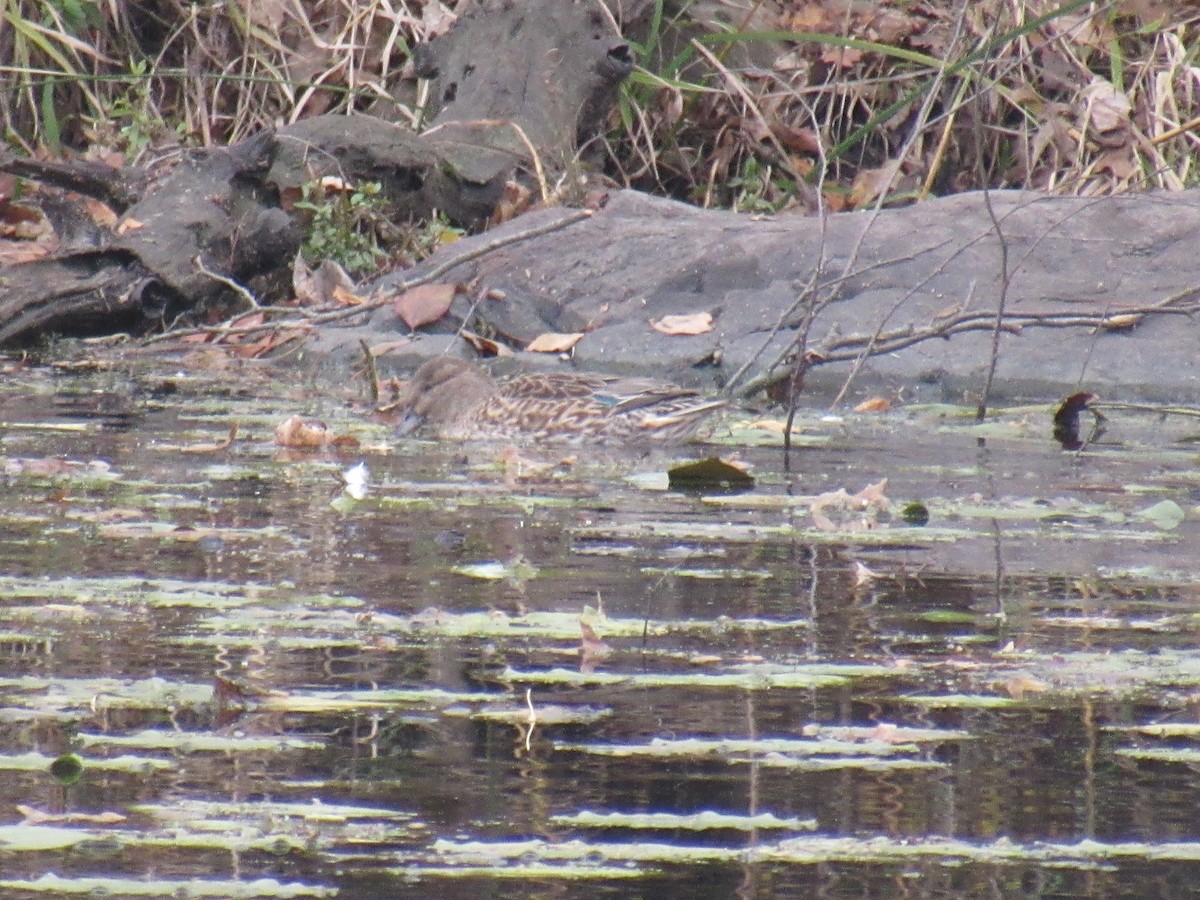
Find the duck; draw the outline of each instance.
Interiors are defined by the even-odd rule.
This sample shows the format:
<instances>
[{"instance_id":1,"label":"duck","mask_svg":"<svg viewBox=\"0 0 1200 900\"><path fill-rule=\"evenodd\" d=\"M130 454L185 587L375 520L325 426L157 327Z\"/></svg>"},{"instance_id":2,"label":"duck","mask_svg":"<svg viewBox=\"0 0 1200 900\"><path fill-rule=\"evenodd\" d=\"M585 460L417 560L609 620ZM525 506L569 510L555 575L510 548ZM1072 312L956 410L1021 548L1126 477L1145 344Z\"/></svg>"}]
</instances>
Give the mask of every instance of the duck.
<instances>
[{"instance_id":1,"label":"duck","mask_svg":"<svg viewBox=\"0 0 1200 900\"><path fill-rule=\"evenodd\" d=\"M432 430L441 440L588 443L681 443L694 438L711 414L728 405L724 399L703 397L698 392L667 382L579 372L542 372L522 374L498 380L470 360L441 356L425 362L401 390L392 408L402 417L398 432L406 435L419 429Z\"/></svg>"}]
</instances>

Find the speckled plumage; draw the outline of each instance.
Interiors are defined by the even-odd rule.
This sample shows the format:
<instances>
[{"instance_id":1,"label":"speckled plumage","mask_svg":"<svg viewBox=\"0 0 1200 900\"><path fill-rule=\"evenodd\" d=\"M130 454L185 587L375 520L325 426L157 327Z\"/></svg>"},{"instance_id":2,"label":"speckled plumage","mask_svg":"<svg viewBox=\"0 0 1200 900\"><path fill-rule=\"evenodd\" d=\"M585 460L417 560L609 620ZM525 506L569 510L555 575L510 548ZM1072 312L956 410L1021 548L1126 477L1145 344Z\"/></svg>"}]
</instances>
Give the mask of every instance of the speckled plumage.
<instances>
[{"instance_id":1,"label":"speckled plumage","mask_svg":"<svg viewBox=\"0 0 1200 900\"><path fill-rule=\"evenodd\" d=\"M426 422L441 438L461 440L587 442L683 442L693 437L709 415L726 404L724 400L702 398L694 391L664 382L569 372L525 374L497 381L472 362L441 356L424 364L402 391L395 408L407 417L401 427L406 432Z\"/></svg>"}]
</instances>

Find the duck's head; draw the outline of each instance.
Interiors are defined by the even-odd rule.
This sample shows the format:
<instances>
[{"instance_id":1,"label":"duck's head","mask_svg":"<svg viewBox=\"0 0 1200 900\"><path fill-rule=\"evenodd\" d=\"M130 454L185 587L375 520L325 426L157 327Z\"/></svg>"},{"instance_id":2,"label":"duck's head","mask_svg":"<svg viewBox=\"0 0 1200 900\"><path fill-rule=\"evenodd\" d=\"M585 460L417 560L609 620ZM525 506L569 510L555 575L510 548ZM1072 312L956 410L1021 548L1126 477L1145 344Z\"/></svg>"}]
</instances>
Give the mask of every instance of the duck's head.
<instances>
[{"instance_id":1,"label":"duck's head","mask_svg":"<svg viewBox=\"0 0 1200 900\"><path fill-rule=\"evenodd\" d=\"M473 414L496 390L495 384L488 374L472 362L454 357L436 357L423 364L401 391L393 408L403 417L397 430L401 434L408 434L425 423L430 423L441 430Z\"/></svg>"}]
</instances>

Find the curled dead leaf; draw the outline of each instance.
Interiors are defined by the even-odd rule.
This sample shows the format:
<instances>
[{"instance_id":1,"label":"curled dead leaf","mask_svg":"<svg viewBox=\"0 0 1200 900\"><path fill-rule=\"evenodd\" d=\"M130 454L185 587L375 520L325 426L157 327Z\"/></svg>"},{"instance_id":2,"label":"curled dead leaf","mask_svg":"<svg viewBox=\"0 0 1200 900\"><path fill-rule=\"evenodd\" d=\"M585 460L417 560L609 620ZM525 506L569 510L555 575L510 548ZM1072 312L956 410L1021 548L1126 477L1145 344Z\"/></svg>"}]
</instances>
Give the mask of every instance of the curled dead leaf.
<instances>
[{"instance_id":1,"label":"curled dead leaf","mask_svg":"<svg viewBox=\"0 0 1200 900\"><path fill-rule=\"evenodd\" d=\"M1129 330L1140 324L1143 318L1142 314L1131 313L1126 314L1119 314L1108 316L1101 322L1101 327L1107 330L1112 330L1116 331L1125 330Z\"/></svg>"},{"instance_id":2,"label":"curled dead leaf","mask_svg":"<svg viewBox=\"0 0 1200 900\"><path fill-rule=\"evenodd\" d=\"M1116 89L1113 84L1103 79L1096 79L1084 90L1084 98L1087 105L1088 123L1095 134L1104 134L1124 129L1131 117L1132 105L1127 95L1123 92Z\"/></svg>"},{"instance_id":3,"label":"curled dead leaf","mask_svg":"<svg viewBox=\"0 0 1200 900\"><path fill-rule=\"evenodd\" d=\"M483 355L493 357L509 357L514 355L514 351L506 345L494 340L464 329L459 332L460 336L470 344L476 350Z\"/></svg>"},{"instance_id":4,"label":"curled dead leaf","mask_svg":"<svg viewBox=\"0 0 1200 900\"><path fill-rule=\"evenodd\" d=\"M275 441L279 446L297 448L313 448L326 446L333 441L333 437L325 423L315 420L305 420L297 415L293 415L277 426L275 432Z\"/></svg>"}]
</instances>

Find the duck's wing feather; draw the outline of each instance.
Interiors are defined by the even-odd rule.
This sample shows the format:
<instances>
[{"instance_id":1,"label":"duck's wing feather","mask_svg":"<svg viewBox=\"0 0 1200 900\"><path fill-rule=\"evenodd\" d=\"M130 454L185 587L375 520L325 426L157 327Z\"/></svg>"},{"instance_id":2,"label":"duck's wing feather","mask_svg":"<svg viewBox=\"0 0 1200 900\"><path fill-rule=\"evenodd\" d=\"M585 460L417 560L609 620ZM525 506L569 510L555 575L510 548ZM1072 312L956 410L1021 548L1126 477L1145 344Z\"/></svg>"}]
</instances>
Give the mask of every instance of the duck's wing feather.
<instances>
[{"instance_id":1,"label":"duck's wing feather","mask_svg":"<svg viewBox=\"0 0 1200 900\"><path fill-rule=\"evenodd\" d=\"M516 400L526 399L535 400L561 400L584 399L594 396L597 390L602 389L605 381L604 377L575 373L535 373L514 376L506 379L501 383L500 392L504 397Z\"/></svg>"}]
</instances>

